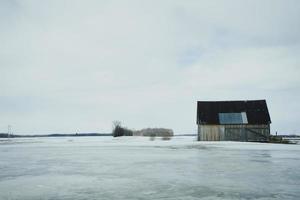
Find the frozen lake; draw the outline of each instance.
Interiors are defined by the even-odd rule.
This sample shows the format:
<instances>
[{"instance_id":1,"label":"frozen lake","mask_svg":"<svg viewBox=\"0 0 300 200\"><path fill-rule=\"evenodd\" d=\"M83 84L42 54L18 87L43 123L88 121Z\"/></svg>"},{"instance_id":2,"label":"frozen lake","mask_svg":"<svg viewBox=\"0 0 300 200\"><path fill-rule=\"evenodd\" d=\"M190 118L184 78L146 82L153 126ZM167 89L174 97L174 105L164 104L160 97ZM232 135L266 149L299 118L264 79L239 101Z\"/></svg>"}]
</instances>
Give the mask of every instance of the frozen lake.
<instances>
[{"instance_id":1,"label":"frozen lake","mask_svg":"<svg viewBox=\"0 0 300 200\"><path fill-rule=\"evenodd\" d=\"M194 137L175 137L169 141L164 141L157 138L153 141L143 137L124 137L120 138L104 137L61 137L57 138L28 138L4 140L0 140L0 200L38 200L47 199L82 200L105 199L109 200L162 199L173 200L213 199L300 199L300 145L267 144L255 143L225 142L196 142Z\"/></svg>"}]
</instances>

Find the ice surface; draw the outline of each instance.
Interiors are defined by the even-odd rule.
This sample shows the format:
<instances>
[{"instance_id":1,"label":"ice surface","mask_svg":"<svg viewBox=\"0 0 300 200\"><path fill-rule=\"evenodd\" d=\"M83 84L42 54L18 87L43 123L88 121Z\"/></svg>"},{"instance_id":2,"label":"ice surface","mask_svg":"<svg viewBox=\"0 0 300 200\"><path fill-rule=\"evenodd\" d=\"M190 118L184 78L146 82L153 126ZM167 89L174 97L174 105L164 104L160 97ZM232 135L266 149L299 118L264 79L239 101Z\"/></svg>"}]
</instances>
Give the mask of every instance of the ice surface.
<instances>
[{"instance_id":1,"label":"ice surface","mask_svg":"<svg viewBox=\"0 0 300 200\"><path fill-rule=\"evenodd\" d=\"M60 199L76 200L91 199L104 199L115 200L128 199L132 200L139 199L183 199L187 200L194 199L300 199L300 145L269 144L255 143L225 142L197 142L194 137L175 137L171 140L165 141L157 138L154 142L145 137L123 137L119 138L105 137L60 137L56 138L36 138L4 139L0 140L0 200L11 199L15 200Z\"/></svg>"}]
</instances>

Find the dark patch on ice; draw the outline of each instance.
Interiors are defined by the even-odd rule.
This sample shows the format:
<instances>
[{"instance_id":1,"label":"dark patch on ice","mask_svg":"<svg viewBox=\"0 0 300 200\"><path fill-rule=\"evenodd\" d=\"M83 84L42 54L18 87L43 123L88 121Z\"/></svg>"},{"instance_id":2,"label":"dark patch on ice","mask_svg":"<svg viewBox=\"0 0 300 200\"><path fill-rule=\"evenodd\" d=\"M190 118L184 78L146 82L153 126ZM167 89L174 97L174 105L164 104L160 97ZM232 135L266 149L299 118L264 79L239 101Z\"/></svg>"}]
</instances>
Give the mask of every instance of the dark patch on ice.
<instances>
[{"instance_id":1,"label":"dark patch on ice","mask_svg":"<svg viewBox=\"0 0 300 200\"><path fill-rule=\"evenodd\" d=\"M256 162L259 163L271 163L271 161L263 159L251 159L250 161Z\"/></svg>"},{"instance_id":2,"label":"dark patch on ice","mask_svg":"<svg viewBox=\"0 0 300 200\"><path fill-rule=\"evenodd\" d=\"M191 196L197 198L207 198L216 199L214 198L221 199L244 199L248 200L257 199L272 199L277 198L278 194L272 193L264 192L240 191L236 191L229 189L221 188L219 189L216 187L213 188L205 186L188 186L190 187L185 187L185 192L184 192L186 196Z\"/></svg>"},{"instance_id":3,"label":"dark patch on ice","mask_svg":"<svg viewBox=\"0 0 300 200\"><path fill-rule=\"evenodd\" d=\"M175 149L198 149L205 150L209 149L209 147L202 145L187 145L185 146L171 146L168 148Z\"/></svg>"},{"instance_id":4,"label":"dark patch on ice","mask_svg":"<svg viewBox=\"0 0 300 200\"><path fill-rule=\"evenodd\" d=\"M158 148L169 149L178 150L183 149L181 150L188 149L194 149L205 150L214 149L218 147L207 146L205 145L201 145L197 144L198 145L190 145L178 146L180 145L176 146L153 146L154 148Z\"/></svg>"},{"instance_id":5,"label":"dark patch on ice","mask_svg":"<svg viewBox=\"0 0 300 200\"><path fill-rule=\"evenodd\" d=\"M16 141L4 140L0 140L0 145L8 145L23 144L29 144L38 143L42 143L42 141Z\"/></svg>"}]
</instances>

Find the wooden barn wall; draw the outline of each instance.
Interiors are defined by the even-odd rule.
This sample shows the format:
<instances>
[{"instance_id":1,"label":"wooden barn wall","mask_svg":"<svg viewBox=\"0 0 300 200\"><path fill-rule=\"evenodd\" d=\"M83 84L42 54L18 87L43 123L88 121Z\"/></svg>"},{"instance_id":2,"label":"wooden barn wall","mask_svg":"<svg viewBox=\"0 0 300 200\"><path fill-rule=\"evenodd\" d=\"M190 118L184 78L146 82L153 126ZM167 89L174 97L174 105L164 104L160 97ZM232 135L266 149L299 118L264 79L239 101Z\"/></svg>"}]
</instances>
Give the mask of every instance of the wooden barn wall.
<instances>
[{"instance_id":1,"label":"wooden barn wall","mask_svg":"<svg viewBox=\"0 0 300 200\"><path fill-rule=\"evenodd\" d=\"M205 141L214 141L225 140L224 135L225 137L225 131L224 126L220 125L199 125L198 130L198 140Z\"/></svg>"},{"instance_id":2,"label":"wooden barn wall","mask_svg":"<svg viewBox=\"0 0 300 200\"><path fill-rule=\"evenodd\" d=\"M257 141L267 141L270 134L270 126L268 125L198 125L198 140L203 141Z\"/></svg>"}]
</instances>

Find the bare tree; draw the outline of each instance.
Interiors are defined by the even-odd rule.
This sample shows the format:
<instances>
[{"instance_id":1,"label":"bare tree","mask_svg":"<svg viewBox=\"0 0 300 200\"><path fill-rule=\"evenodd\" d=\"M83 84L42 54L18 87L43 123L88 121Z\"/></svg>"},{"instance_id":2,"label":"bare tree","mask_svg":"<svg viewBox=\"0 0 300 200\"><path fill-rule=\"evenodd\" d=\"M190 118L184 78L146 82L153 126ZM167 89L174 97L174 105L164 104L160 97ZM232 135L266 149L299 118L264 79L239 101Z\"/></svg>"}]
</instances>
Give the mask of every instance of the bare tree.
<instances>
[{"instance_id":1,"label":"bare tree","mask_svg":"<svg viewBox=\"0 0 300 200\"><path fill-rule=\"evenodd\" d=\"M121 127L121 122L117 120L116 120L111 123L113 123L112 127L113 131L116 127Z\"/></svg>"},{"instance_id":2,"label":"bare tree","mask_svg":"<svg viewBox=\"0 0 300 200\"><path fill-rule=\"evenodd\" d=\"M125 128L121 126L121 122L119 121L113 121L113 129L112 133L113 137L127 136L131 136L133 135L133 131L129 129Z\"/></svg>"}]
</instances>

